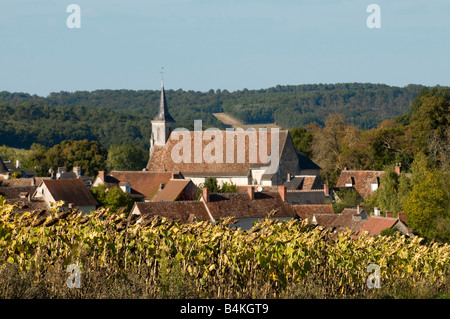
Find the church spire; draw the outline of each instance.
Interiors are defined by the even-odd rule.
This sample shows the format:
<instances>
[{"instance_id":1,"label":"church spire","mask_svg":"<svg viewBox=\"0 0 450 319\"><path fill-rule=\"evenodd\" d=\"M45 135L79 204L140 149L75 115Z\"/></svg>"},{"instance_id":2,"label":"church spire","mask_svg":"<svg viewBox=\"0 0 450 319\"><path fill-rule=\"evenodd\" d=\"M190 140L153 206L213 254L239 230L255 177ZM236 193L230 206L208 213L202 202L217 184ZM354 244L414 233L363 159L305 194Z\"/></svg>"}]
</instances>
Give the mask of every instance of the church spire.
<instances>
[{"instance_id":1,"label":"church spire","mask_svg":"<svg viewBox=\"0 0 450 319\"><path fill-rule=\"evenodd\" d=\"M169 113L167 105L166 97L165 96L164 84L163 75L161 78L161 93L160 100L159 111L154 120L162 120L168 122L175 122L174 120ZM163 74L163 72L160 73Z\"/></svg>"}]
</instances>

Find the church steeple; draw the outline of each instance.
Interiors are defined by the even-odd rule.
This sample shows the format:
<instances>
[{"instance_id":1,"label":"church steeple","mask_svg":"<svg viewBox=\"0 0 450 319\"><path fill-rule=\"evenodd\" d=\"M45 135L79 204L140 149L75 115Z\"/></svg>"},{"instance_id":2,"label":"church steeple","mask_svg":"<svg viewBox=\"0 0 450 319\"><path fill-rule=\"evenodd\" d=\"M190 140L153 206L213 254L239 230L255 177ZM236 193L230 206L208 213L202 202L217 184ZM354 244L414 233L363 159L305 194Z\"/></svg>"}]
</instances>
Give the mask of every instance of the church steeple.
<instances>
[{"instance_id":1,"label":"church steeple","mask_svg":"<svg viewBox=\"0 0 450 319\"><path fill-rule=\"evenodd\" d=\"M161 82L161 93L160 100L159 111L154 120L164 121L171 122L175 122L174 120L169 113L167 105L166 96L165 98L164 82L162 77Z\"/></svg>"},{"instance_id":2,"label":"church steeple","mask_svg":"<svg viewBox=\"0 0 450 319\"><path fill-rule=\"evenodd\" d=\"M171 116L168 110L167 103L165 95L164 84L163 78L161 78L161 94L158 114L156 116L151 122L152 128L150 143L150 158L152 154L155 146L164 146L169 138L170 134L174 129L175 124L175 120Z\"/></svg>"}]
</instances>

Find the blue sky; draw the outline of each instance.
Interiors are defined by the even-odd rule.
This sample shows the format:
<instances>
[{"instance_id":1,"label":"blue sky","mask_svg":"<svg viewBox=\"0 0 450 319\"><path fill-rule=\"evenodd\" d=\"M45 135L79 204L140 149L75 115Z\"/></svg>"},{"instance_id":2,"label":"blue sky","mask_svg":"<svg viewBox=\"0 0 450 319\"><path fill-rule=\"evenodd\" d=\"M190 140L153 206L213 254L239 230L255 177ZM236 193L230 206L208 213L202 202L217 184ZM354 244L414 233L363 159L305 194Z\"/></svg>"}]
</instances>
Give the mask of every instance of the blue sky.
<instances>
[{"instance_id":1,"label":"blue sky","mask_svg":"<svg viewBox=\"0 0 450 319\"><path fill-rule=\"evenodd\" d=\"M0 91L24 92L46 96L49 92L106 89L160 89L160 67L165 67L165 88L202 91L221 89L233 90L269 88L278 85L292 85L318 83L367 82L401 86L413 84L450 86L450 1L446 0L346 0L157 0L0 0ZM68 5L73 3L81 6L81 29L69 29L66 24ZM381 11L381 29L369 29L366 24L368 4L379 4Z\"/></svg>"}]
</instances>

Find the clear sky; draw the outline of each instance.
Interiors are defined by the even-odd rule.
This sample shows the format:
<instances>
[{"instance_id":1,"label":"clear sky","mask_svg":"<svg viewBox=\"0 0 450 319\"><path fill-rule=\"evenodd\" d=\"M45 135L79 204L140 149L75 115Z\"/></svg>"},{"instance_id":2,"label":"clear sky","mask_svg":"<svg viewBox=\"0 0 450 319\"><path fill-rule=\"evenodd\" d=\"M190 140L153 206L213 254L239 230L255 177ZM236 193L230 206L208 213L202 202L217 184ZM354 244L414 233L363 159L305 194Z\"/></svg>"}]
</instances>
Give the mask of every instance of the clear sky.
<instances>
[{"instance_id":1,"label":"clear sky","mask_svg":"<svg viewBox=\"0 0 450 319\"><path fill-rule=\"evenodd\" d=\"M0 0L0 91L24 92L46 96L50 92L105 89L159 89L161 66L165 69L165 88L202 91L221 89L233 90L266 88L275 86L320 83L369 82L400 86L414 84L450 86L450 0L442 0L196 0ZM65 12L68 4L78 4L81 9L81 28L68 28L66 22L71 13ZM381 10L381 28L368 28L366 21L370 14L366 10L369 4L378 4Z\"/></svg>"}]
</instances>

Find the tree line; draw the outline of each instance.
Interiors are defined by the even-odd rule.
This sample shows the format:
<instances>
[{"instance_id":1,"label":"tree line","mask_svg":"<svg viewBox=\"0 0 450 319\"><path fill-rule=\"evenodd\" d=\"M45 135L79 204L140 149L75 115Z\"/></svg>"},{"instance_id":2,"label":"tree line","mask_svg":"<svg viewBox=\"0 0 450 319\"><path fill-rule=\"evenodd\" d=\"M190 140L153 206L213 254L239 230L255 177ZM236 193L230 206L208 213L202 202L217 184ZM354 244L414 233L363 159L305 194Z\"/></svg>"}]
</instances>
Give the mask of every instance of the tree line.
<instances>
[{"instance_id":1,"label":"tree line","mask_svg":"<svg viewBox=\"0 0 450 319\"><path fill-rule=\"evenodd\" d=\"M215 127L223 130L224 125L211 114L217 112L227 112L247 124L274 123L285 129L303 126L315 122L323 126L329 114L342 114L348 122L362 129L372 129L385 119L399 116L409 111L410 106L415 97L424 87L419 85L410 85L401 88L378 84L362 83L344 83L340 84L289 85L257 90L249 90L245 89L232 92L221 90L203 92L176 90L165 90L171 114L177 122L177 127L193 128L193 120L202 118L204 127ZM111 144L135 144L145 148L149 147L151 128L150 122L157 113L159 104L160 92L153 90L97 90L92 92L84 91L51 93L46 97L21 93L0 92L0 144L20 148L30 148L34 142L50 147L68 139L82 139L95 140L108 149Z\"/></svg>"}]
</instances>

